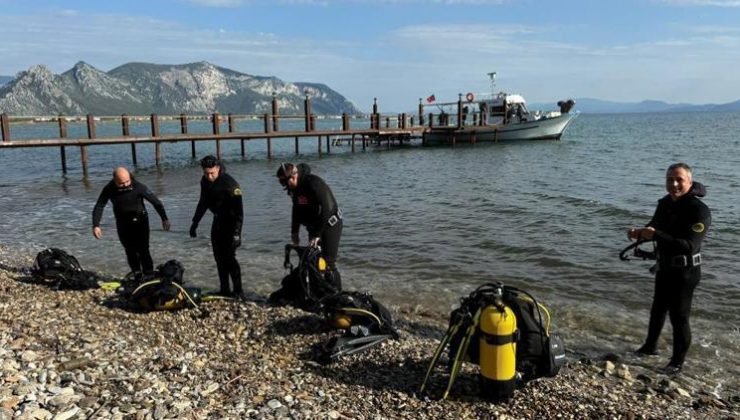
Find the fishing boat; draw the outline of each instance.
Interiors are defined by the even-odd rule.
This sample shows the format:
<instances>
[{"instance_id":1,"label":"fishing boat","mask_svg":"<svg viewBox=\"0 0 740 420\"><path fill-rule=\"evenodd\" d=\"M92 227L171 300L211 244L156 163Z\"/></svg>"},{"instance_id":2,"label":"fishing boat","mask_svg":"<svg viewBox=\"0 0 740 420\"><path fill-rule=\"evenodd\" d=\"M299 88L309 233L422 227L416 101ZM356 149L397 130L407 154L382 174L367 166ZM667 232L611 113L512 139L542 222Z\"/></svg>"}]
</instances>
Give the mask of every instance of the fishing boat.
<instances>
[{"instance_id":1,"label":"fishing boat","mask_svg":"<svg viewBox=\"0 0 740 420\"><path fill-rule=\"evenodd\" d=\"M560 110L548 111L531 111L527 108L525 99L521 95L501 92L478 96L469 92L463 100L462 94L457 102L434 104L441 111L435 116L430 114L429 124L423 135L423 144L428 145L526 140L559 140L568 126L574 121L578 114L572 111L576 101L570 99L557 102ZM495 88L495 73L489 73L492 83L492 93ZM445 107L456 107L458 112L445 112Z\"/></svg>"}]
</instances>

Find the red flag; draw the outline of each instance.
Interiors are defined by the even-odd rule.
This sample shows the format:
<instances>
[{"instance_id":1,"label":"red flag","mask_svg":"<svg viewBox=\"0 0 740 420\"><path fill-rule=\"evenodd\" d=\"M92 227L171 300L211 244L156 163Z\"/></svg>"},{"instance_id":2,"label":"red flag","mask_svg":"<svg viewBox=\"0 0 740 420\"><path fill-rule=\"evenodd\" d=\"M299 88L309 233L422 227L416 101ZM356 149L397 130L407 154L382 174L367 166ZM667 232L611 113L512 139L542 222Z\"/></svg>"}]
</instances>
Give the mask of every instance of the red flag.
<instances>
[{"instance_id":1,"label":"red flag","mask_svg":"<svg viewBox=\"0 0 740 420\"><path fill-rule=\"evenodd\" d=\"M436 99L434 94L432 94L432 95L426 98L426 100L428 103L432 103L435 102Z\"/></svg>"}]
</instances>

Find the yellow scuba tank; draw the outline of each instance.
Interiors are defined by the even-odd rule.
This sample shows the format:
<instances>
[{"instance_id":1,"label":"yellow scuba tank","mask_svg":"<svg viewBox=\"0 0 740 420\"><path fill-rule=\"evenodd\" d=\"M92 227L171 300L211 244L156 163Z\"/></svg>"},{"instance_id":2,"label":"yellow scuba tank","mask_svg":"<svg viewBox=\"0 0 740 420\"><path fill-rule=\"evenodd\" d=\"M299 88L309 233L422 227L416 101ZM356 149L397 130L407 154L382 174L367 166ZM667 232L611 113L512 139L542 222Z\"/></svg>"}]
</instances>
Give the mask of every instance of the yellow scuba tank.
<instances>
[{"instance_id":1,"label":"yellow scuba tank","mask_svg":"<svg viewBox=\"0 0 740 420\"><path fill-rule=\"evenodd\" d=\"M479 363L480 367L481 391L483 397L498 401L509 399L513 394L515 388L516 368L516 334L517 328L515 315L511 309L499 301L496 305L489 305L483 309L479 321L480 337L479 341L480 357Z\"/></svg>"},{"instance_id":2,"label":"yellow scuba tank","mask_svg":"<svg viewBox=\"0 0 740 420\"><path fill-rule=\"evenodd\" d=\"M187 303L187 298L182 290L178 290L175 296L168 299L160 299L153 304L153 309L159 311L170 311L184 308Z\"/></svg>"},{"instance_id":3,"label":"yellow scuba tank","mask_svg":"<svg viewBox=\"0 0 740 420\"><path fill-rule=\"evenodd\" d=\"M333 316L330 321L331 326L338 329L345 329L345 330L350 328L352 324L352 318L345 313L337 311Z\"/></svg>"}]
</instances>

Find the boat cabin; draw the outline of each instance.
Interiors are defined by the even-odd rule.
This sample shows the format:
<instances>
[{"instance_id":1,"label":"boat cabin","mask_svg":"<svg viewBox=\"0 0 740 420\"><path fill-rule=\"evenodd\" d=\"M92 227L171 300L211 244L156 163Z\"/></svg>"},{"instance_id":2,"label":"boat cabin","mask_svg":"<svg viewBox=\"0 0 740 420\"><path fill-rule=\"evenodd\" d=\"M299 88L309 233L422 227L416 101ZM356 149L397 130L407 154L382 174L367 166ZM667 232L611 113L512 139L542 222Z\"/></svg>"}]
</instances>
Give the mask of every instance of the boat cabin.
<instances>
[{"instance_id":1,"label":"boat cabin","mask_svg":"<svg viewBox=\"0 0 740 420\"><path fill-rule=\"evenodd\" d=\"M501 92L488 99L478 101L478 105L481 115L484 119L484 124L488 124L492 125L526 121L530 119L530 113L527 108L525 99L520 95Z\"/></svg>"}]
</instances>

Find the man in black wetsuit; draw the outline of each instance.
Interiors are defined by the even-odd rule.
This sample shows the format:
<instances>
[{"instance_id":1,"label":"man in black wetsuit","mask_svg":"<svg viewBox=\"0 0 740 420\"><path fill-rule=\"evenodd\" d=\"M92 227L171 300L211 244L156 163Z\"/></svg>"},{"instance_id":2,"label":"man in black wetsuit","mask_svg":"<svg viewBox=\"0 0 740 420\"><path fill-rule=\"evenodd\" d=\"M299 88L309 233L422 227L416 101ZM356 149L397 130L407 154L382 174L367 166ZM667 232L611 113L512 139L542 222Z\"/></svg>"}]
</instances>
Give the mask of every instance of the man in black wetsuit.
<instances>
[{"instance_id":1,"label":"man in black wetsuit","mask_svg":"<svg viewBox=\"0 0 740 420\"><path fill-rule=\"evenodd\" d=\"M339 243L343 226L342 213L329 187L323 179L311 173L310 167L306 164L282 163L277 172L278 181L285 187L292 199L293 204L291 222L291 242L297 246L300 242L299 231L300 225L304 225L308 232L309 246L321 246L322 255L326 261L327 267L325 278L329 283L334 285L337 290L341 290L341 278L335 264L337 259Z\"/></svg>"},{"instance_id":2,"label":"man in black wetsuit","mask_svg":"<svg viewBox=\"0 0 740 420\"><path fill-rule=\"evenodd\" d=\"M701 244L711 223L711 214L709 209L698 197L705 196L705 187L698 182L694 182L691 168L686 163L677 163L669 167L666 173L666 189L668 194L659 200L656 210L650 222L643 228L633 228L628 231L628 238L635 240L655 240L657 244L657 269L654 294L647 337L644 344L635 352L639 355L657 355L657 344L667 313L673 327L673 350L671 360L664 370L668 374L678 373L681 369L691 342L689 319L693 293L701 278Z\"/></svg>"},{"instance_id":3,"label":"man in black wetsuit","mask_svg":"<svg viewBox=\"0 0 740 420\"><path fill-rule=\"evenodd\" d=\"M201 187L200 196L190 229L190 237L196 237L198 224L207 210L213 212L213 220L211 230L211 240L213 252L217 267L220 285L219 294L223 296L231 296L244 299L242 286L240 266L235 255L236 250L241 244L241 235L243 219L243 211L242 192L236 180L225 172L224 168L220 161L210 154L201 160L203 175L200 183ZM233 284L233 294L230 289L229 276Z\"/></svg>"},{"instance_id":4,"label":"man in black wetsuit","mask_svg":"<svg viewBox=\"0 0 740 420\"><path fill-rule=\"evenodd\" d=\"M170 226L163 204L145 185L135 180L128 170L123 167L117 167L113 173L113 179L105 186L96 203L93 212L93 234L96 239L102 238L102 231L100 224L104 208L108 201L112 202L119 239L125 250L128 263L134 276L140 280L144 276L151 276L153 272L153 262L149 250L149 223L148 216L143 200L145 199L151 203L161 218L163 230L168 231Z\"/></svg>"}]
</instances>

